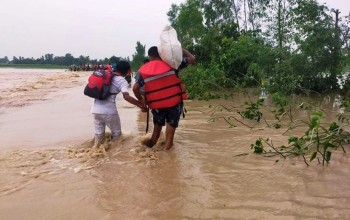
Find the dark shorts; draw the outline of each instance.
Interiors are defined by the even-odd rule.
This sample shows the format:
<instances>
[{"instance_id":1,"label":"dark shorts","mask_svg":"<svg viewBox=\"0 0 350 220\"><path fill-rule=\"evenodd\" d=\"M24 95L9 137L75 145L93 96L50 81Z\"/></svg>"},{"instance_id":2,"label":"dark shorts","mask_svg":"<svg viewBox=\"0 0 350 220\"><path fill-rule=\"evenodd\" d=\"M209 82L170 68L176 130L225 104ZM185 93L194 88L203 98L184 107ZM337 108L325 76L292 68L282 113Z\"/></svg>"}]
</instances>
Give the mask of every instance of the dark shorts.
<instances>
[{"instance_id":1,"label":"dark shorts","mask_svg":"<svg viewBox=\"0 0 350 220\"><path fill-rule=\"evenodd\" d=\"M153 123L156 125L161 126L165 126L165 122L169 124L171 126L175 128L177 128L178 127L181 114L182 114L183 106L182 104L178 104L178 105L168 108L162 109L153 109L152 111L153 119Z\"/></svg>"}]
</instances>

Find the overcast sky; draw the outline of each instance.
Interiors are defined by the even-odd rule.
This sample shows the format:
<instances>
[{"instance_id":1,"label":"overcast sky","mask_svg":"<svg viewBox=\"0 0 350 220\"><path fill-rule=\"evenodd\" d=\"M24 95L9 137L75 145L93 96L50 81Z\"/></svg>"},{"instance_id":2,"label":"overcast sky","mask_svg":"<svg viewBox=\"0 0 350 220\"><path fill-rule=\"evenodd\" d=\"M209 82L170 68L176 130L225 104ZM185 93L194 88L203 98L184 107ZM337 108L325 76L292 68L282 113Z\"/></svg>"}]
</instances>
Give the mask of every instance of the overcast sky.
<instances>
[{"instance_id":1,"label":"overcast sky","mask_svg":"<svg viewBox=\"0 0 350 220\"><path fill-rule=\"evenodd\" d=\"M48 53L52 53L56 56L63 56L67 53L71 53L73 56L77 57L81 55L88 56L92 59L110 57L113 55L124 57L131 56L135 52L136 42L139 41L146 46L146 50L151 46L158 44L160 34L165 25L169 24L168 19L166 14L169 10L172 2L178 4L186 1L184 0L31 0L0 0L0 58L7 56L11 61L13 56L33 57L36 58ZM326 2L329 7L334 8L339 8L343 15L350 12L350 0L319 0L320 3Z\"/></svg>"}]
</instances>

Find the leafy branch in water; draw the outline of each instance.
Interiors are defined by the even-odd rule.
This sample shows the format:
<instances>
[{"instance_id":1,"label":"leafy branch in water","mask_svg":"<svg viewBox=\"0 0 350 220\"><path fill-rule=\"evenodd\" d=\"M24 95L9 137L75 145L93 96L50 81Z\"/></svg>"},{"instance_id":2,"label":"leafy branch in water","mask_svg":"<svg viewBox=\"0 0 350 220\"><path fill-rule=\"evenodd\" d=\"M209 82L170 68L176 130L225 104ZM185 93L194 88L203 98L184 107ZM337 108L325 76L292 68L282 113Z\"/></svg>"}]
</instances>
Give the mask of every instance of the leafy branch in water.
<instances>
[{"instance_id":1,"label":"leafy branch in water","mask_svg":"<svg viewBox=\"0 0 350 220\"><path fill-rule=\"evenodd\" d=\"M258 122L261 120L263 115L260 110L263 105L264 101L264 99L258 99L254 104L250 99L249 102L245 102L246 107L247 106L244 111L240 111L238 112L243 118L251 120L254 120Z\"/></svg>"},{"instance_id":2,"label":"leafy branch in water","mask_svg":"<svg viewBox=\"0 0 350 220\"><path fill-rule=\"evenodd\" d=\"M305 163L308 167L310 162L316 161L320 164L324 165L329 163L332 157L333 152L341 148L345 154L345 144L348 144L350 139L349 129L350 125L350 105L348 101L343 101L340 106L340 112L337 116L338 122L327 123L327 111L321 108L321 104L313 103L309 103L299 97L290 98L280 94L275 94L272 98L273 108L272 113L275 119L272 127L279 128L283 126L287 126L287 130L280 135L284 135L298 127L298 133L300 133L300 128L306 129L300 136L295 135L288 137L288 143L277 147L273 142L271 138L265 138L261 137L256 140L255 143L251 144L251 148L255 153L264 155L266 157L280 157L275 161L278 162L281 158L285 159L288 157L303 157ZM231 127L236 127L238 123L252 129L263 120L270 127L268 123L263 116L262 109L264 107L264 99L257 99L254 103L248 95L249 100L244 103L244 110L239 109L242 107L230 107L222 105L215 106L210 121L215 121L221 119L225 120ZM256 121L256 124L252 126L244 120ZM215 114L222 111L221 116Z\"/></svg>"},{"instance_id":3,"label":"leafy branch in water","mask_svg":"<svg viewBox=\"0 0 350 220\"><path fill-rule=\"evenodd\" d=\"M290 102L291 104L291 101L289 97L285 96L280 93L276 93L272 95L272 100L274 104L278 107L277 109L272 111L274 114L275 118L279 121L287 114L292 121ZM289 107L289 108L287 107L288 105ZM288 108L288 110L285 109Z\"/></svg>"},{"instance_id":4,"label":"leafy branch in water","mask_svg":"<svg viewBox=\"0 0 350 220\"><path fill-rule=\"evenodd\" d=\"M236 115L222 116L216 116L214 115L218 112L226 112L235 114L236 113L242 117L244 119L248 119L252 121L256 121L258 123L263 119L268 126L271 127L263 117L263 115L261 111L261 107L262 109L264 103L264 99L260 99L260 98L255 102L252 101L248 95L248 97L249 101L245 101L245 109L241 111L238 111L232 108L223 105L219 105L215 106L213 112L209 121L213 122L219 119L222 119L226 121L229 125L229 127L236 127L236 125L231 121L233 120L247 127L252 129L256 125L252 126L251 126L243 122L242 120L238 119Z\"/></svg>"},{"instance_id":5,"label":"leafy branch in water","mask_svg":"<svg viewBox=\"0 0 350 220\"><path fill-rule=\"evenodd\" d=\"M311 114L308 122L304 123L309 125L308 130L300 137L289 137L287 146L283 145L277 147L273 144L272 140L260 138L256 140L255 144L251 144L251 149L253 149L255 153L264 154L269 157L272 156L279 156L285 159L287 156L302 156L306 165L309 166L309 163L315 159L321 164L324 165L331 160L332 152L341 147L345 154L345 150L343 144L347 143L350 136L349 132L347 132L335 122L331 123L328 127L324 127L321 122L324 117L324 113L317 111Z\"/></svg>"},{"instance_id":6,"label":"leafy branch in water","mask_svg":"<svg viewBox=\"0 0 350 220\"><path fill-rule=\"evenodd\" d=\"M228 123L230 128L235 127L237 126L234 124L234 120L235 121L247 127L252 128L254 127L250 126L242 121L243 120L239 120L236 116L232 115L228 116L216 116L214 115L218 112L222 112L224 111L226 112L233 113L235 112L233 108L230 108L226 106L222 105L218 105L216 106L209 106L210 108L213 107L213 111L212 112L211 117L209 120L210 122L214 122L217 120L221 119L225 120L226 123Z\"/></svg>"}]
</instances>

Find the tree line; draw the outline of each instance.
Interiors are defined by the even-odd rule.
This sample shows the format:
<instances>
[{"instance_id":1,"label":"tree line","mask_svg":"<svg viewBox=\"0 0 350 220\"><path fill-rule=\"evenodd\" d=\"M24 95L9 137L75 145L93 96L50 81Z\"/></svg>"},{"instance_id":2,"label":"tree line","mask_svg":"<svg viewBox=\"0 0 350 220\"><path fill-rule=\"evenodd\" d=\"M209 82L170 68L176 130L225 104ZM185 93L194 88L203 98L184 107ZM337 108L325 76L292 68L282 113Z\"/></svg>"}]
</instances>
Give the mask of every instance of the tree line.
<instances>
[{"instance_id":1,"label":"tree line","mask_svg":"<svg viewBox=\"0 0 350 220\"><path fill-rule=\"evenodd\" d=\"M17 58L15 55L11 61L7 56L0 58L0 64L19 64L42 65L49 65L70 67L72 66L81 67L87 64L107 64L112 63L110 64L116 63L120 60L126 60L130 62L133 69L136 70L141 66L146 55L145 49L146 45L142 45L140 42L136 42L135 52L132 56L132 60L129 59L129 57L118 57L114 55L109 58L99 59L92 59L88 56L79 55L79 57L75 57L68 53L64 56L55 56L49 53L44 55L39 58L27 58L20 56Z\"/></svg>"},{"instance_id":2,"label":"tree line","mask_svg":"<svg viewBox=\"0 0 350 220\"><path fill-rule=\"evenodd\" d=\"M349 76L344 75L348 68L350 59L350 18L349 14L343 15L336 9L330 9L326 4L320 4L314 0L188 0L179 5L173 4L168 13L168 18L172 25L177 31L179 39L183 46L191 50L197 56L197 64L185 71L181 76L192 96L210 97L213 90L219 90L223 87L228 88L259 86L267 87L270 92L281 92L285 94L314 91L322 93L346 89L350 83Z\"/></svg>"},{"instance_id":3,"label":"tree line","mask_svg":"<svg viewBox=\"0 0 350 220\"><path fill-rule=\"evenodd\" d=\"M86 64L99 64L117 63L119 60L124 59L129 61L129 57L125 58L114 56L114 55L109 58L99 59L92 59L88 56L86 56L80 55L79 57L75 57L68 53L64 56L54 56L54 54L52 54L48 53L36 59L32 57L31 58L27 58L20 56L17 58L15 55L11 61L10 61L6 55L4 58L0 58L0 63L7 64L39 64L63 66L68 66L66 67L73 65L82 66Z\"/></svg>"}]
</instances>

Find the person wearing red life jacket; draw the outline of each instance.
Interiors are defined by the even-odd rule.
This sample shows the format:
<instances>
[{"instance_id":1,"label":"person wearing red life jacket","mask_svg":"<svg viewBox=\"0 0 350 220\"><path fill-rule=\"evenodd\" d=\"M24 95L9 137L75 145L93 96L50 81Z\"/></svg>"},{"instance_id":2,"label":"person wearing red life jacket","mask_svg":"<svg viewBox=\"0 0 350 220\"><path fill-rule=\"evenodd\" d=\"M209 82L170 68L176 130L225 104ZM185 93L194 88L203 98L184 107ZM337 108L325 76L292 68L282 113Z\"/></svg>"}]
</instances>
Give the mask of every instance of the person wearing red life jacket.
<instances>
[{"instance_id":1,"label":"person wearing red life jacket","mask_svg":"<svg viewBox=\"0 0 350 220\"><path fill-rule=\"evenodd\" d=\"M176 71L160 58L157 47L154 46L148 49L148 56L150 61L140 67L139 72L140 76L135 83L133 87L133 91L136 98L141 101L143 100L141 92L143 88L147 106L152 110L154 128L150 142L145 144L149 147L153 147L159 139L162 127L166 125L165 138L165 149L169 149L173 146L173 142L175 131L178 126L183 109L183 100L187 100L187 95L184 87L178 75L180 69L187 67L188 64L193 64L195 61L195 57L187 50L183 48L183 61L180 66Z\"/></svg>"}]
</instances>

